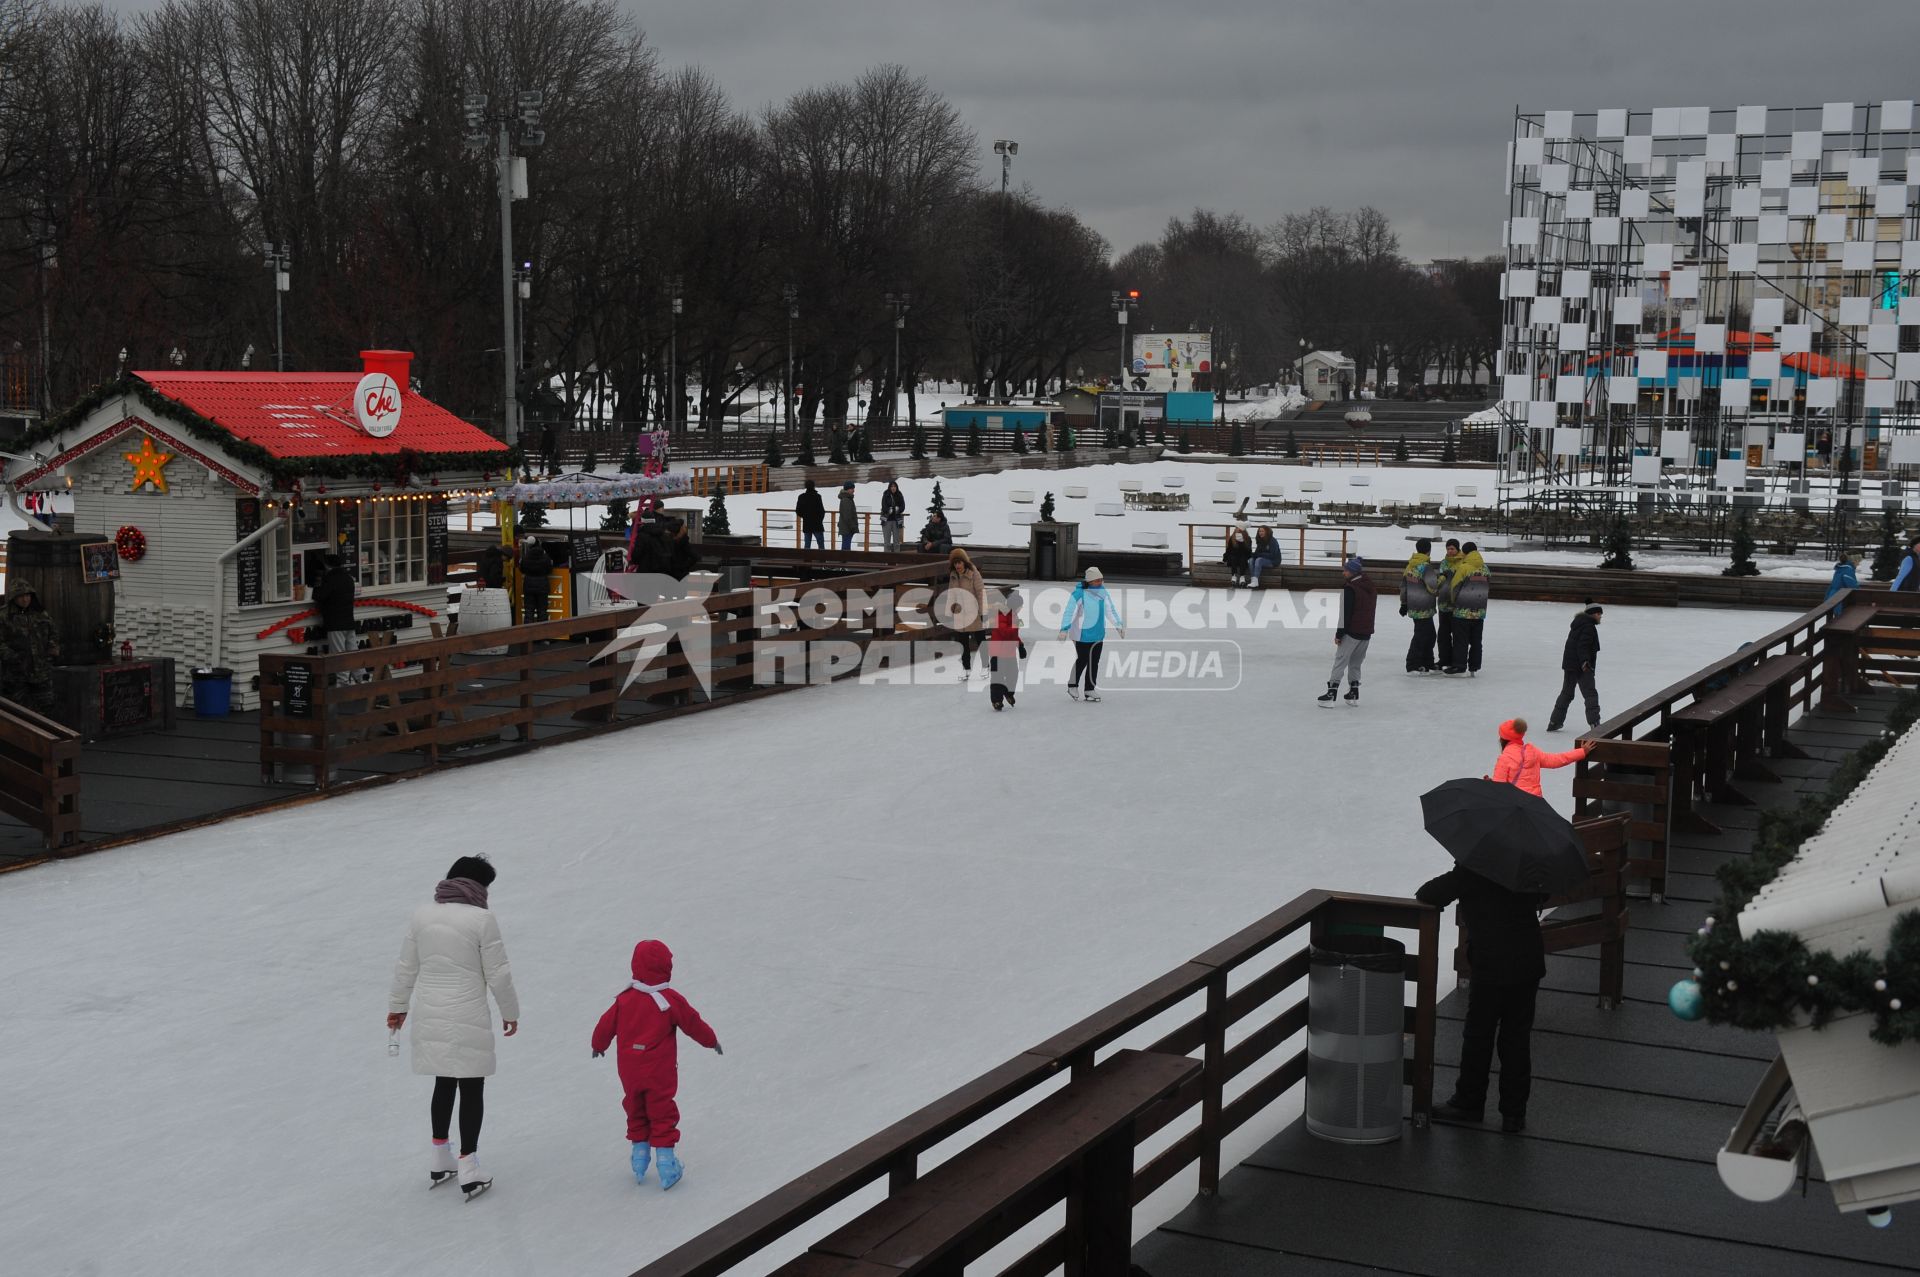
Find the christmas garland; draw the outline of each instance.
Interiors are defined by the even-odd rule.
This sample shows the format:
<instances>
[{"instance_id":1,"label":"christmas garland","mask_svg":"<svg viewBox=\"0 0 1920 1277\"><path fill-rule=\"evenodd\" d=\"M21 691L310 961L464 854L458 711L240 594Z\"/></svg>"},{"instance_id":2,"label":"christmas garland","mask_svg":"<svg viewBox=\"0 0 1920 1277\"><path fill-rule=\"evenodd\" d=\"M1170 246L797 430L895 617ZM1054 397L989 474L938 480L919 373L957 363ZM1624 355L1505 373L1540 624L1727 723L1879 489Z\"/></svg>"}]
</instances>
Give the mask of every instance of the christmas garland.
<instances>
[{"instance_id":1,"label":"christmas garland","mask_svg":"<svg viewBox=\"0 0 1920 1277\"><path fill-rule=\"evenodd\" d=\"M518 448L494 451L426 452L404 449L397 453L305 458L279 458L261 446L238 437L217 422L168 397L137 377L125 374L117 380L101 384L55 418L23 434L16 447L24 452L59 437L115 396L131 395L152 413L182 427L186 433L225 452L235 460L268 475L276 489L289 489L298 478L369 479L404 484L418 474L446 471L493 473L521 463Z\"/></svg>"},{"instance_id":2,"label":"christmas garland","mask_svg":"<svg viewBox=\"0 0 1920 1277\"><path fill-rule=\"evenodd\" d=\"M310 607L301 611L291 614L256 634L256 640L265 640L281 630L287 630L291 642L298 644L305 641L305 629L288 629L296 622L320 616L318 608ZM379 607L402 610L431 618L440 615L435 609L403 600L382 598L355 599L355 609Z\"/></svg>"},{"instance_id":3,"label":"christmas garland","mask_svg":"<svg viewBox=\"0 0 1920 1277\"><path fill-rule=\"evenodd\" d=\"M1823 793L1806 797L1797 807L1762 815L1752 855L1718 869L1722 898L1690 944L1694 977L1675 986L1668 1001L1677 1015L1756 1030L1778 1030L1808 1020L1818 1029L1840 1013L1873 1013L1872 1039L1889 1046L1920 1038L1920 909L1903 912L1893 924L1885 954L1877 956L1863 949L1845 955L1812 952L1801 938L1786 931L1764 931L1742 938L1733 920L1823 826L1831 812L1864 780L1897 738L1920 718L1920 694L1906 692L1896 704L1885 735L1860 748L1841 765Z\"/></svg>"},{"instance_id":4,"label":"christmas garland","mask_svg":"<svg viewBox=\"0 0 1920 1277\"><path fill-rule=\"evenodd\" d=\"M132 525L125 525L118 529L115 535L116 552L121 559L128 562L134 562L144 557L147 549L147 540L141 529Z\"/></svg>"}]
</instances>

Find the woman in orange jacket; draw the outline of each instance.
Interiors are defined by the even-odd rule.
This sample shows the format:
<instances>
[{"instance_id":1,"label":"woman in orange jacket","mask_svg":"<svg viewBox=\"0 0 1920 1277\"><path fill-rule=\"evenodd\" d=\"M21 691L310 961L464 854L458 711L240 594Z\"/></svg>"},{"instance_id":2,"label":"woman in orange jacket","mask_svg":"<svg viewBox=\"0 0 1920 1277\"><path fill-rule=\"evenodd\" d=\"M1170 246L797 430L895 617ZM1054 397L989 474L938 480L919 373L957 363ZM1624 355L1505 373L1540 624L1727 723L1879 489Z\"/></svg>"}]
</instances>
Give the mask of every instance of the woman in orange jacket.
<instances>
[{"instance_id":1,"label":"woman in orange jacket","mask_svg":"<svg viewBox=\"0 0 1920 1277\"><path fill-rule=\"evenodd\" d=\"M1528 725L1525 719L1515 718L1501 723L1498 733L1503 748L1490 777L1493 781L1512 784L1537 796L1544 796L1539 775L1542 768L1558 768L1584 760L1587 756L1587 750L1579 747L1563 753L1549 753L1539 750L1524 739Z\"/></svg>"}]
</instances>

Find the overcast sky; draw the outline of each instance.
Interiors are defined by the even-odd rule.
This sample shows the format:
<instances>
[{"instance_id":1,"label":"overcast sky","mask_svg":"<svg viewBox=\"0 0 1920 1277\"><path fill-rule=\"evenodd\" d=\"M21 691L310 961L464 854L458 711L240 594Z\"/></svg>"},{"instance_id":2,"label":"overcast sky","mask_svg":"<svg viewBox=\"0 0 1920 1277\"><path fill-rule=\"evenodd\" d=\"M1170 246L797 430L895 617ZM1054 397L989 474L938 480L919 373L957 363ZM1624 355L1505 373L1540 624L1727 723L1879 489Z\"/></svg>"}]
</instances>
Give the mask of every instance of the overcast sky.
<instances>
[{"instance_id":1,"label":"overcast sky","mask_svg":"<svg viewBox=\"0 0 1920 1277\"><path fill-rule=\"evenodd\" d=\"M980 139L982 174L997 177L994 138L1019 141L1013 179L1046 203L1073 207L1121 253L1195 206L1237 211L1259 225L1320 203L1342 209L1371 203L1390 215L1412 259L1496 252L1505 205L1500 174L1514 109L1798 104L1920 96L1920 0L1310 0L1024 0L625 0L667 66L699 64L751 112L809 85L849 80L877 62L901 62L953 102Z\"/></svg>"}]
</instances>

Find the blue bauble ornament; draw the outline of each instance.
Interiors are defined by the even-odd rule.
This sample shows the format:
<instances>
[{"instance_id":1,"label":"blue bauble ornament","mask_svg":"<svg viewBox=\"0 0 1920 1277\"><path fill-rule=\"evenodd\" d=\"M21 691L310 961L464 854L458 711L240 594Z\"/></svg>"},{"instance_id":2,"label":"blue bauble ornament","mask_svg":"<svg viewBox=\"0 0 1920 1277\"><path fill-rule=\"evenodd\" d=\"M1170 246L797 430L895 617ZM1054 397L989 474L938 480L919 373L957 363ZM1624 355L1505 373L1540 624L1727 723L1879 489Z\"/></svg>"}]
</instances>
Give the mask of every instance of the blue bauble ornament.
<instances>
[{"instance_id":1,"label":"blue bauble ornament","mask_svg":"<svg viewBox=\"0 0 1920 1277\"><path fill-rule=\"evenodd\" d=\"M1697 981L1683 978L1670 988L1668 1000L1669 1008L1676 1017L1684 1021L1695 1021L1700 1019L1704 1011L1702 990Z\"/></svg>"}]
</instances>

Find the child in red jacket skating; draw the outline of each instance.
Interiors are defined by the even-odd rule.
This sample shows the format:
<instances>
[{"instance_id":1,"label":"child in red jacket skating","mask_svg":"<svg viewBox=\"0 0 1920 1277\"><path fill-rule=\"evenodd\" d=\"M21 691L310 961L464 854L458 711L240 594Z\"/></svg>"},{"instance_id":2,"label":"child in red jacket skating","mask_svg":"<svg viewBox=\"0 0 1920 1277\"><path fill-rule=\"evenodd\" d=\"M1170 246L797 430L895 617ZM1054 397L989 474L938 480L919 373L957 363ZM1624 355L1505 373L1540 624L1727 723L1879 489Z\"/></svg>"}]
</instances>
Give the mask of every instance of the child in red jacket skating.
<instances>
[{"instance_id":1,"label":"child in red jacket skating","mask_svg":"<svg viewBox=\"0 0 1920 1277\"><path fill-rule=\"evenodd\" d=\"M1018 591L1008 593L999 605L987 647L991 681L990 696L992 708L997 711L1015 705L1021 660L1028 654L1018 624L1018 615L1022 600Z\"/></svg>"},{"instance_id":2,"label":"child in red jacket skating","mask_svg":"<svg viewBox=\"0 0 1920 1277\"><path fill-rule=\"evenodd\" d=\"M632 1144L631 1165L637 1182L643 1182L651 1154L657 1149L661 1188L669 1189L682 1177L683 1169L677 1157L678 1130L676 1029L698 1044L721 1052L715 1033L680 993L670 987L672 956L666 944L656 940L642 940L634 949L631 965L633 981L599 1020L592 1037L592 1051L597 1059L617 1040L619 1076L623 1087L628 1136Z\"/></svg>"}]
</instances>

